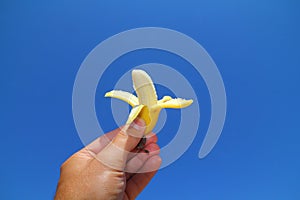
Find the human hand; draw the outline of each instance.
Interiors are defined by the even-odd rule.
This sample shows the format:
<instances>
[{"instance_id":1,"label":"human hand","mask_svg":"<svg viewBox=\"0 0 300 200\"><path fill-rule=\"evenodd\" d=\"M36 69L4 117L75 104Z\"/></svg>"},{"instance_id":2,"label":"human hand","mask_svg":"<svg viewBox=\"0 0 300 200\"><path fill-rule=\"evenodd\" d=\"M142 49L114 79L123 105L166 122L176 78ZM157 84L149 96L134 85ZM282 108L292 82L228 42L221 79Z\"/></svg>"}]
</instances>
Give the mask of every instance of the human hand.
<instances>
[{"instance_id":1,"label":"human hand","mask_svg":"<svg viewBox=\"0 0 300 200\"><path fill-rule=\"evenodd\" d=\"M105 200L110 199L117 199L128 200L135 199L137 196L145 187L156 173L161 163L161 159L159 155L159 147L156 143L158 138L152 133L148 135L145 147L150 153L133 153L137 151L136 147L143 135L145 129L145 125L144 121L140 119L136 119L130 126L126 125L122 128L117 129L106 134L100 137L84 148L72 155L61 167L61 172L55 197L56 200L69 199L75 200L78 199L101 199Z\"/></svg>"}]
</instances>

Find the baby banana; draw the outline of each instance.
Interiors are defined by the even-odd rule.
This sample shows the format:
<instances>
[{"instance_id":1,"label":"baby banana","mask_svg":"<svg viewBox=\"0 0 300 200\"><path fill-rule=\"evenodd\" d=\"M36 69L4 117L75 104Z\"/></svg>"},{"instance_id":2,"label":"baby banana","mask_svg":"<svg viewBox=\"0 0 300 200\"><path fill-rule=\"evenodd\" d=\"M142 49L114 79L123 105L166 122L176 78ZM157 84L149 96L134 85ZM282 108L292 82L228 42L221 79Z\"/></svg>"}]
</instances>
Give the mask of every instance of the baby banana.
<instances>
[{"instance_id":1,"label":"baby banana","mask_svg":"<svg viewBox=\"0 0 300 200\"><path fill-rule=\"evenodd\" d=\"M188 106L192 104L193 100L187 100L180 98L173 98L169 96L165 96L160 100L158 100L155 88L153 83L149 75L145 71L141 70L132 70L132 77L134 89L136 91L137 97L134 95L128 92L117 90L113 90L105 94L105 97L110 97L119 99L125 101L133 107L130 113L126 124L129 124L134 121L137 117L141 118L145 121L146 125L145 135L151 132L155 126L160 113L161 109L166 108L183 108Z\"/></svg>"}]
</instances>

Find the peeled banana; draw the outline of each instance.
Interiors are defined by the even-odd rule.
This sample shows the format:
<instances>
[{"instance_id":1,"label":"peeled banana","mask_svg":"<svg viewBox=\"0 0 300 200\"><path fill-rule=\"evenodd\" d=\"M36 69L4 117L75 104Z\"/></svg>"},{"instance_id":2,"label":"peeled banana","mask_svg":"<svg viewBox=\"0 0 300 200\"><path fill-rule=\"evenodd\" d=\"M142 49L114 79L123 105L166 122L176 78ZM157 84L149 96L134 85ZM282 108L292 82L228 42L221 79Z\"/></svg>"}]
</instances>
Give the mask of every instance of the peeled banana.
<instances>
[{"instance_id":1,"label":"peeled banana","mask_svg":"<svg viewBox=\"0 0 300 200\"><path fill-rule=\"evenodd\" d=\"M119 99L125 101L133 107L130 113L126 124L132 123L137 117L141 118L145 121L146 127L145 131L145 135L151 132L155 126L160 113L161 109L166 108L183 108L188 106L193 103L193 99L187 100L180 98L173 98L169 96L164 96L162 99L158 100L155 88L153 82L150 77L146 72L142 70L137 69L132 71L133 86L137 96L134 95L128 92L123 91L119 90L113 90L105 94L105 97L110 97Z\"/></svg>"}]
</instances>

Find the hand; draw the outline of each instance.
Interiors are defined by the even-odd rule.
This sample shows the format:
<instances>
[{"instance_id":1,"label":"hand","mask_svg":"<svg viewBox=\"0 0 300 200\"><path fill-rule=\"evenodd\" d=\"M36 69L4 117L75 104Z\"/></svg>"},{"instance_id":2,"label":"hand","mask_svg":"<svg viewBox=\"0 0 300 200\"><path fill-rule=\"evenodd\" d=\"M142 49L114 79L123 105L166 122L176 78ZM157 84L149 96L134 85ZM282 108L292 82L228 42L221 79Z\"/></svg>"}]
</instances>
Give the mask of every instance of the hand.
<instances>
[{"instance_id":1,"label":"hand","mask_svg":"<svg viewBox=\"0 0 300 200\"><path fill-rule=\"evenodd\" d=\"M134 123L115 130L100 137L87 146L71 156L61 167L61 172L56 194L55 199L101 199L105 200L110 199L119 199L128 200L135 199L137 196L145 187L156 173L161 163L161 159L159 156L159 147L156 143L158 138L152 133L148 135L145 147L148 153L132 153L137 151L136 147L143 135L145 128L145 124L143 120L137 119Z\"/></svg>"}]
</instances>

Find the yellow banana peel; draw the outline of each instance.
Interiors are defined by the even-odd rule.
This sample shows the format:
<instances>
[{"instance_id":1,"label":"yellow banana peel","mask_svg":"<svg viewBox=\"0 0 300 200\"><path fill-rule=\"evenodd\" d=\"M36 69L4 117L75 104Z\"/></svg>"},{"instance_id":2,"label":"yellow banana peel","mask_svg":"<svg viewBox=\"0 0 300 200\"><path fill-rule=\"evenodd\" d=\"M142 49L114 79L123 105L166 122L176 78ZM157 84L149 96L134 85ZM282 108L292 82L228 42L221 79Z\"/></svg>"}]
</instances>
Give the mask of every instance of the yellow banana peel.
<instances>
[{"instance_id":1,"label":"yellow banana peel","mask_svg":"<svg viewBox=\"0 0 300 200\"><path fill-rule=\"evenodd\" d=\"M132 123L137 117L143 119L146 125L145 135L151 132L155 126L160 113L161 109L166 108L185 108L193 103L193 99L187 100L180 98L173 98L169 96L164 96L162 99L158 100L155 88L153 82L150 77L145 71L136 69L132 71L133 86L137 96L134 95L128 92L123 91L119 90L113 90L105 94L105 97L110 97L119 99L124 101L131 105L134 108L132 108L127 121L126 124Z\"/></svg>"}]
</instances>

